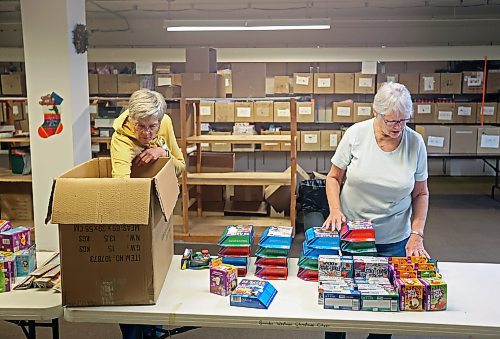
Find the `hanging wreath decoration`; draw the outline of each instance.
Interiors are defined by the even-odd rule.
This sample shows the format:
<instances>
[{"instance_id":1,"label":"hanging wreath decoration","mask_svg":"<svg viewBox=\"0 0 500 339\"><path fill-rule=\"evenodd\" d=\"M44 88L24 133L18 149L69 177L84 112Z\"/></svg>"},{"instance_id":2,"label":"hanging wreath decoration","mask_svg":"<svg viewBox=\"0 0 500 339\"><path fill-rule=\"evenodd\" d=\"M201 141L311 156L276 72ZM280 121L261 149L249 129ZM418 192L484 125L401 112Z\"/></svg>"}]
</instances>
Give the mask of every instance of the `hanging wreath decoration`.
<instances>
[{"instance_id":1,"label":"hanging wreath decoration","mask_svg":"<svg viewBox=\"0 0 500 339\"><path fill-rule=\"evenodd\" d=\"M76 24L74 30L72 31L73 35L73 44L77 53L80 54L87 52L88 48L88 32L85 25L83 24Z\"/></svg>"}]
</instances>

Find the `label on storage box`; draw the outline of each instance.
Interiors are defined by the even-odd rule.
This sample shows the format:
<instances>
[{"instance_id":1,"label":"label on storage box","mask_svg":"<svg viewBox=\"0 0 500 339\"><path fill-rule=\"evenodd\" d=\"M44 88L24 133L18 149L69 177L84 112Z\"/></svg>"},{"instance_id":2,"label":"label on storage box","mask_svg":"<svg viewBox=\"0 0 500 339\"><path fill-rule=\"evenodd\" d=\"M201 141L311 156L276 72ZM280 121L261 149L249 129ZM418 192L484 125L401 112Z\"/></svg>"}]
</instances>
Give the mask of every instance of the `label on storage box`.
<instances>
[{"instance_id":1,"label":"label on storage box","mask_svg":"<svg viewBox=\"0 0 500 339\"><path fill-rule=\"evenodd\" d=\"M318 78L317 81L317 87L320 88L326 88L331 87L331 79L329 78Z\"/></svg>"},{"instance_id":2,"label":"label on storage box","mask_svg":"<svg viewBox=\"0 0 500 339\"><path fill-rule=\"evenodd\" d=\"M495 113L495 107L493 106L485 106L483 111L483 115L493 116Z\"/></svg>"},{"instance_id":3,"label":"label on storage box","mask_svg":"<svg viewBox=\"0 0 500 339\"><path fill-rule=\"evenodd\" d=\"M444 120L451 121L452 119L452 111L439 111L438 114L438 120Z\"/></svg>"},{"instance_id":4,"label":"label on storage box","mask_svg":"<svg viewBox=\"0 0 500 339\"><path fill-rule=\"evenodd\" d=\"M444 137L430 136L428 136L427 146L438 147L444 147L444 143L445 139Z\"/></svg>"},{"instance_id":5,"label":"label on storage box","mask_svg":"<svg viewBox=\"0 0 500 339\"><path fill-rule=\"evenodd\" d=\"M250 118L251 116L251 108L249 107L237 107L236 112L236 116L239 117L245 117Z\"/></svg>"},{"instance_id":6,"label":"label on storage box","mask_svg":"<svg viewBox=\"0 0 500 339\"><path fill-rule=\"evenodd\" d=\"M210 116L212 114L211 109L211 107L209 106L200 106L200 115L205 116Z\"/></svg>"},{"instance_id":7,"label":"label on storage box","mask_svg":"<svg viewBox=\"0 0 500 339\"><path fill-rule=\"evenodd\" d=\"M357 115L360 116L370 116L371 114L371 107L358 107L357 110Z\"/></svg>"},{"instance_id":8,"label":"label on storage box","mask_svg":"<svg viewBox=\"0 0 500 339\"><path fill-rule=\"evenodd\" d=\"M434 77L423 77L424 83L424 91L433 91L434 89L434 81L435 83Z\"/></svg>"},{"instance_id":9,"label":"label on storage box","mask_svg":"<svg viewBox=\"0 0 500 339\"><path fill-rule=\"evenodd\" d=\"M311 144L319 143L318 142L318 138L317 134L304 134L304 143Z\"/></svg>"},{"instance_id":10,"label":"label on storage box","mask_svg":"<svg viewBox=\"0 0 500 339\"><path fill-rule=\"evenodd\" d=\"M481 138L480 147L483 148L490 148L495 149L499 148L500 144L500 136L496 135L482 135Z\"/></svg>"},{"instance_id":11,"label":"label on storage box","mask_svg":"<svg viewBox=\"0 0 500 339\"><path fill-rule=\"evenodd\" d=\"M13 105L12 107L12 111L14 115L18 115L19 113L19 107L17 105Z\"/></svg>"},{"instance_id":12,"label":"label on storage box","mask_svg":"<svg viewBox=\"0 0 500 339\"><path fill-rule=\"evenodd\" d=\"M430 114L431 112L431 105L417 105L417 113L420 114Z\"/></svg>"},{"instance_id":13,"label":"label on storage box","mask_svg":"<svg viewBox=\"0 0 500 339\"><path fill-rule=\"evenodd\" d=\"M396 76L389 76L389 74L386 78L386 81L389 82L396 82Z\"/></svg>"},{"instance_id":14,"label":"label on storage box","mask_svg":"<svg viewBox=\"0 0 500 339\"><path fill-rule=\"evenodd\" d=\"M229 87L230 85L230 79L226 78L224 79L225 81L225 87Z\"/></svg>"},{"instance_id":15,"label":"label on storage box","mask_svg":"<svg viewBox=\"0 0 500 339\"><path fill-rule=\"evenodd\" d=\"M358 84L360 88L361 87L367 88L372 87L373 83L372 78L359 78Z\"/></svg>"},{"instance_id":16,"label":"label on storage box","mask_svg":"<svg viewBox=\"0 0 500 339\"><path fill-rule=\"evenodd\" d=\"M482 77L476 76L478 77L473 77L469 76L468 78L467 76L467 86L470 87L478 87L482 85Z\"/></svg>"},{"instance_id":17,"label":"label on storage box","mask_svg":"<svg viewBox=\"0 0 500 339\"><path fill-rule=\"evenodd\" d=\"M299 76L297 76L296 79L296 84L299 85L303 85L307 86L309 83L309 77Z\"/></svg>"},{"instance_id":18,"label":"label on storage box","mask_svg":"<svg viewBox=\"0 0 500 339\"><path fill-rule=\"evenodd\" d=\"M289 117L290 115L290 110L288 109L278 109L277 111L277 115L280 117Z\"/></svg>"},{"instance_id":19,"label":"label on storage box","mask_svg":"<svg viewBox=\"0 0 500 339\"><path fill-rule=\"evenodd\" d=\"M302 106L300 107L299 108L299 115L311 115L312 113L312 108L309 106Z\"/></svg>"},{"instance_id":20,"label":"label on storage box","mask_svg":"<svg viewBox=\"0 0 500 339\"><path fill-rule=\"evenodd\" d=\"M330 147L336 147L338 144L338 135L336 134L330 134Z\"/></svg>"},{"instance_id":21,"label":"label on storage box","mask_svg":"<svg viewBox=\"0 0 500 339\"><path fill-rule=\"evenodd\" d=\"M98 112L98 106L96 105L90 105L89 110L91 115L92 114L97 114ZM486 113L485 114L486 116Z\"/></svg>"},{"instance_id":22,"label":"label on storage box","mask_svg":"<svg viewBox=\"0 0 500 339\"><path fill-rule=\"evenodd\" d=\"M159 77L158 80L157 86L171 86L172 84L172 78L170 77Z\"/></svg>"},{"instance_id":23,"label":"label on storage box","mask_svg":"<svg viewBox=\"0 0 500 339\"><path fill-rule=\"evenodd\" d=\"M337 116L350 116L351 114L351 108L349 107L337 107Z\"/></svg>"},{"instance_id":24,"label":"label on storage box","mask_svg":"<svg viewBox=\"0 0 500 339\"><path fill-rule=\"evenodd\" d=\"M463 106L459 106L458 109L458 115L461 116L471 116L472 107Z\"/></svg>"}]
</instances>

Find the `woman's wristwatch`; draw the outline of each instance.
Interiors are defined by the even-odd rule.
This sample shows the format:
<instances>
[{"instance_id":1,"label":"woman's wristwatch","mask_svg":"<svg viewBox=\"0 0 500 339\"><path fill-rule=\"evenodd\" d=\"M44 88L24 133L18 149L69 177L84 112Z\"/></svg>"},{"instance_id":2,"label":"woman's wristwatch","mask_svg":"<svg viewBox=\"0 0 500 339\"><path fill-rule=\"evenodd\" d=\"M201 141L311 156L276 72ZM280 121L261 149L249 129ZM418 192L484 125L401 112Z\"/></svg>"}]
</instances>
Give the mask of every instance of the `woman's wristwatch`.
<instances>
[{"instance_id":1,"label":"woman's wristwatch","mask_svg":"<svg viewBox=\"0 0 500 339\"><path fill-rule=\"evenodd\" d=\"M423 232L420 232L415 230L411 230L411 232L409 233L414 234L420 236L423 240L424 236Z\"/></svg>"},{"instance_id":2,"label":"woman's wristwatch","mask_svg":"<svg viewBox=\"0 0 500 339\"><path fill-rule=\"evenodd\" d=\"M166 143L165 143L160 146L164 149L162 150L165 150L165 157L169 158L170 156L170 152L168 148Z\"/></svg>"}]
</instances>

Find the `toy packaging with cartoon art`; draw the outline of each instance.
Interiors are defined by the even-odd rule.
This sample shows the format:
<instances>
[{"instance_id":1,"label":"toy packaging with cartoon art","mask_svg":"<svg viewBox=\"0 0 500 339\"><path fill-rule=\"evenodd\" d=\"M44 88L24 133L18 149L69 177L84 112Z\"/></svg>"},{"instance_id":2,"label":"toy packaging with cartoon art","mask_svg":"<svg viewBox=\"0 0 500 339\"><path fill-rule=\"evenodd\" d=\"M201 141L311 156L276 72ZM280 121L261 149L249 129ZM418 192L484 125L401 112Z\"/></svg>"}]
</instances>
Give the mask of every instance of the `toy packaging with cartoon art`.
<instances>
[{"instance_id":1,"label":"toy packaging with cartoon art","mask_svg":"<svg viewBox=\"0 0 500 339\"><path fill-rule=\"evenodd\" d=\"M257 258L255 264L256 268L255 275L261 279L270 280L285 280L288 276L288 254L291 247L293 230L292 227L286 226L269 226L263 233L258 245L259 245L259 249L257 252ZM280 255L270 256L266 255L266 250L270 251L275 250L282 251ZM264 255L260 257L259 253Z\"/></svg>"},{"instance_id":2,"label":"toy packaging with cartoon art","mask_svg":"<svg viewBox=\"0 0 500 339\"><path fill-rule=\"evenodd\" d=\"M31 244L30 233L31 229L27 227L22 226L20 227L14 228L0 233L0 251L4 251L15 252L28 248Z\"/></svg>"},{"instance_id":3,"label":"toy packaging with cartoon art","mask_svg":"<svg viewBox=\"0 0 500 339\"><path fill-rule=\"evenodd\" d=\"M223 262L227 263L231 262L237 269L238 276L242 277L246 275L248 271L249 259L254 239L254 229L252 225L229 225L224 231L217 244L221 247L218 252L218 255L223 258Z\"/></svg>"},{"instance_id":4,"label":"toy packaging with cartoon art","mask_svg":"<svg viewBox=\"0 0 500 339\"><path fill-rule=\"evenodd\" d=\"M423 302L424 285L416 278L397 278L395 281L395 287L397 288L400 298L400 311L424 311Z\"/></svg>"},{"instance_id":5,"label":"toy packaging with cartoon art","mask_svg":"<svg viewBox=\"0 0 500 339\"><path fill-rule=\"evenodd\" d=\"M424 286L424 309L427 311L441 311L447 309L447 286L446 282L439 278L433 277L419 279Z\"/></svg>"},{"instance_id":6,"label":"toy packaging with cartoon art","mask_svg":"<svg viewBox=\"0 0 500 339\"><path fill-rule=\"evenodd\" d=\"M210 274L210 293L217 294L223 296L228 296L236 288L237 284L237 268L231 265L223 264L221 258L217 258L211 261Z\"/></svg>"},{"instance_id":7,"label":"toy packaging with cartoon art","mask_svg":"<svg viewBox=\"0 0 500 339\"><path fill-rule=\"evenodd\" d=\"M271 283L267 281L257 280L243 279L238 285L231 295L230 298L230 305L233 306L253 308L264 309L268 309L270 305L277 293L277 291Z\"/></svg>"},{"instance_id":8,"label":"toy packaging with cartoon art","mask_svg":"<svg viewBox=\"0 0 500 339\"><path fill-rule=\"evenodd\" d=\"M353 278L353 258L350 256L326 255L320 255L318 258L318 275L320 281L330 280L334 278Z\"/></svg>"}]
</instances>

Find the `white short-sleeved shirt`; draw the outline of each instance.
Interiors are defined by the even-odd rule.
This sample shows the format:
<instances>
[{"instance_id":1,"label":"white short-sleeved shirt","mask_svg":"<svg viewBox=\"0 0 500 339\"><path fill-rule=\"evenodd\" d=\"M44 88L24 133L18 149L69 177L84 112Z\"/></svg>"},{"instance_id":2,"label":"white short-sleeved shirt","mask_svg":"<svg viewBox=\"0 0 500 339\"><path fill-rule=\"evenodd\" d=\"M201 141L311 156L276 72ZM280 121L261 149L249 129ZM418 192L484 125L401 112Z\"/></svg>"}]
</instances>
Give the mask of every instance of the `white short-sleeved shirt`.
<instances>
[{"instance_id":1,"label":"white short-sleeved shirt","mask_svg":"<svg viewBox=\"0 0 500 339\"><path fill-rule=\"evenodd\" d=\"M385 152L378 145L375 138L374 125L374 118L353 125L345 132L332 159L332 164L346 171L346 180L340 196L342 211L347 218L356 219L361 218L371 220L375 228L377 244L388 244L401 241L410 236L411 227L412 199L411 195L416 181L425 181L428 176L426 147L421 135L409 128L405 127L400 145L393 152Z\"/></svg>"}]
</instances>

